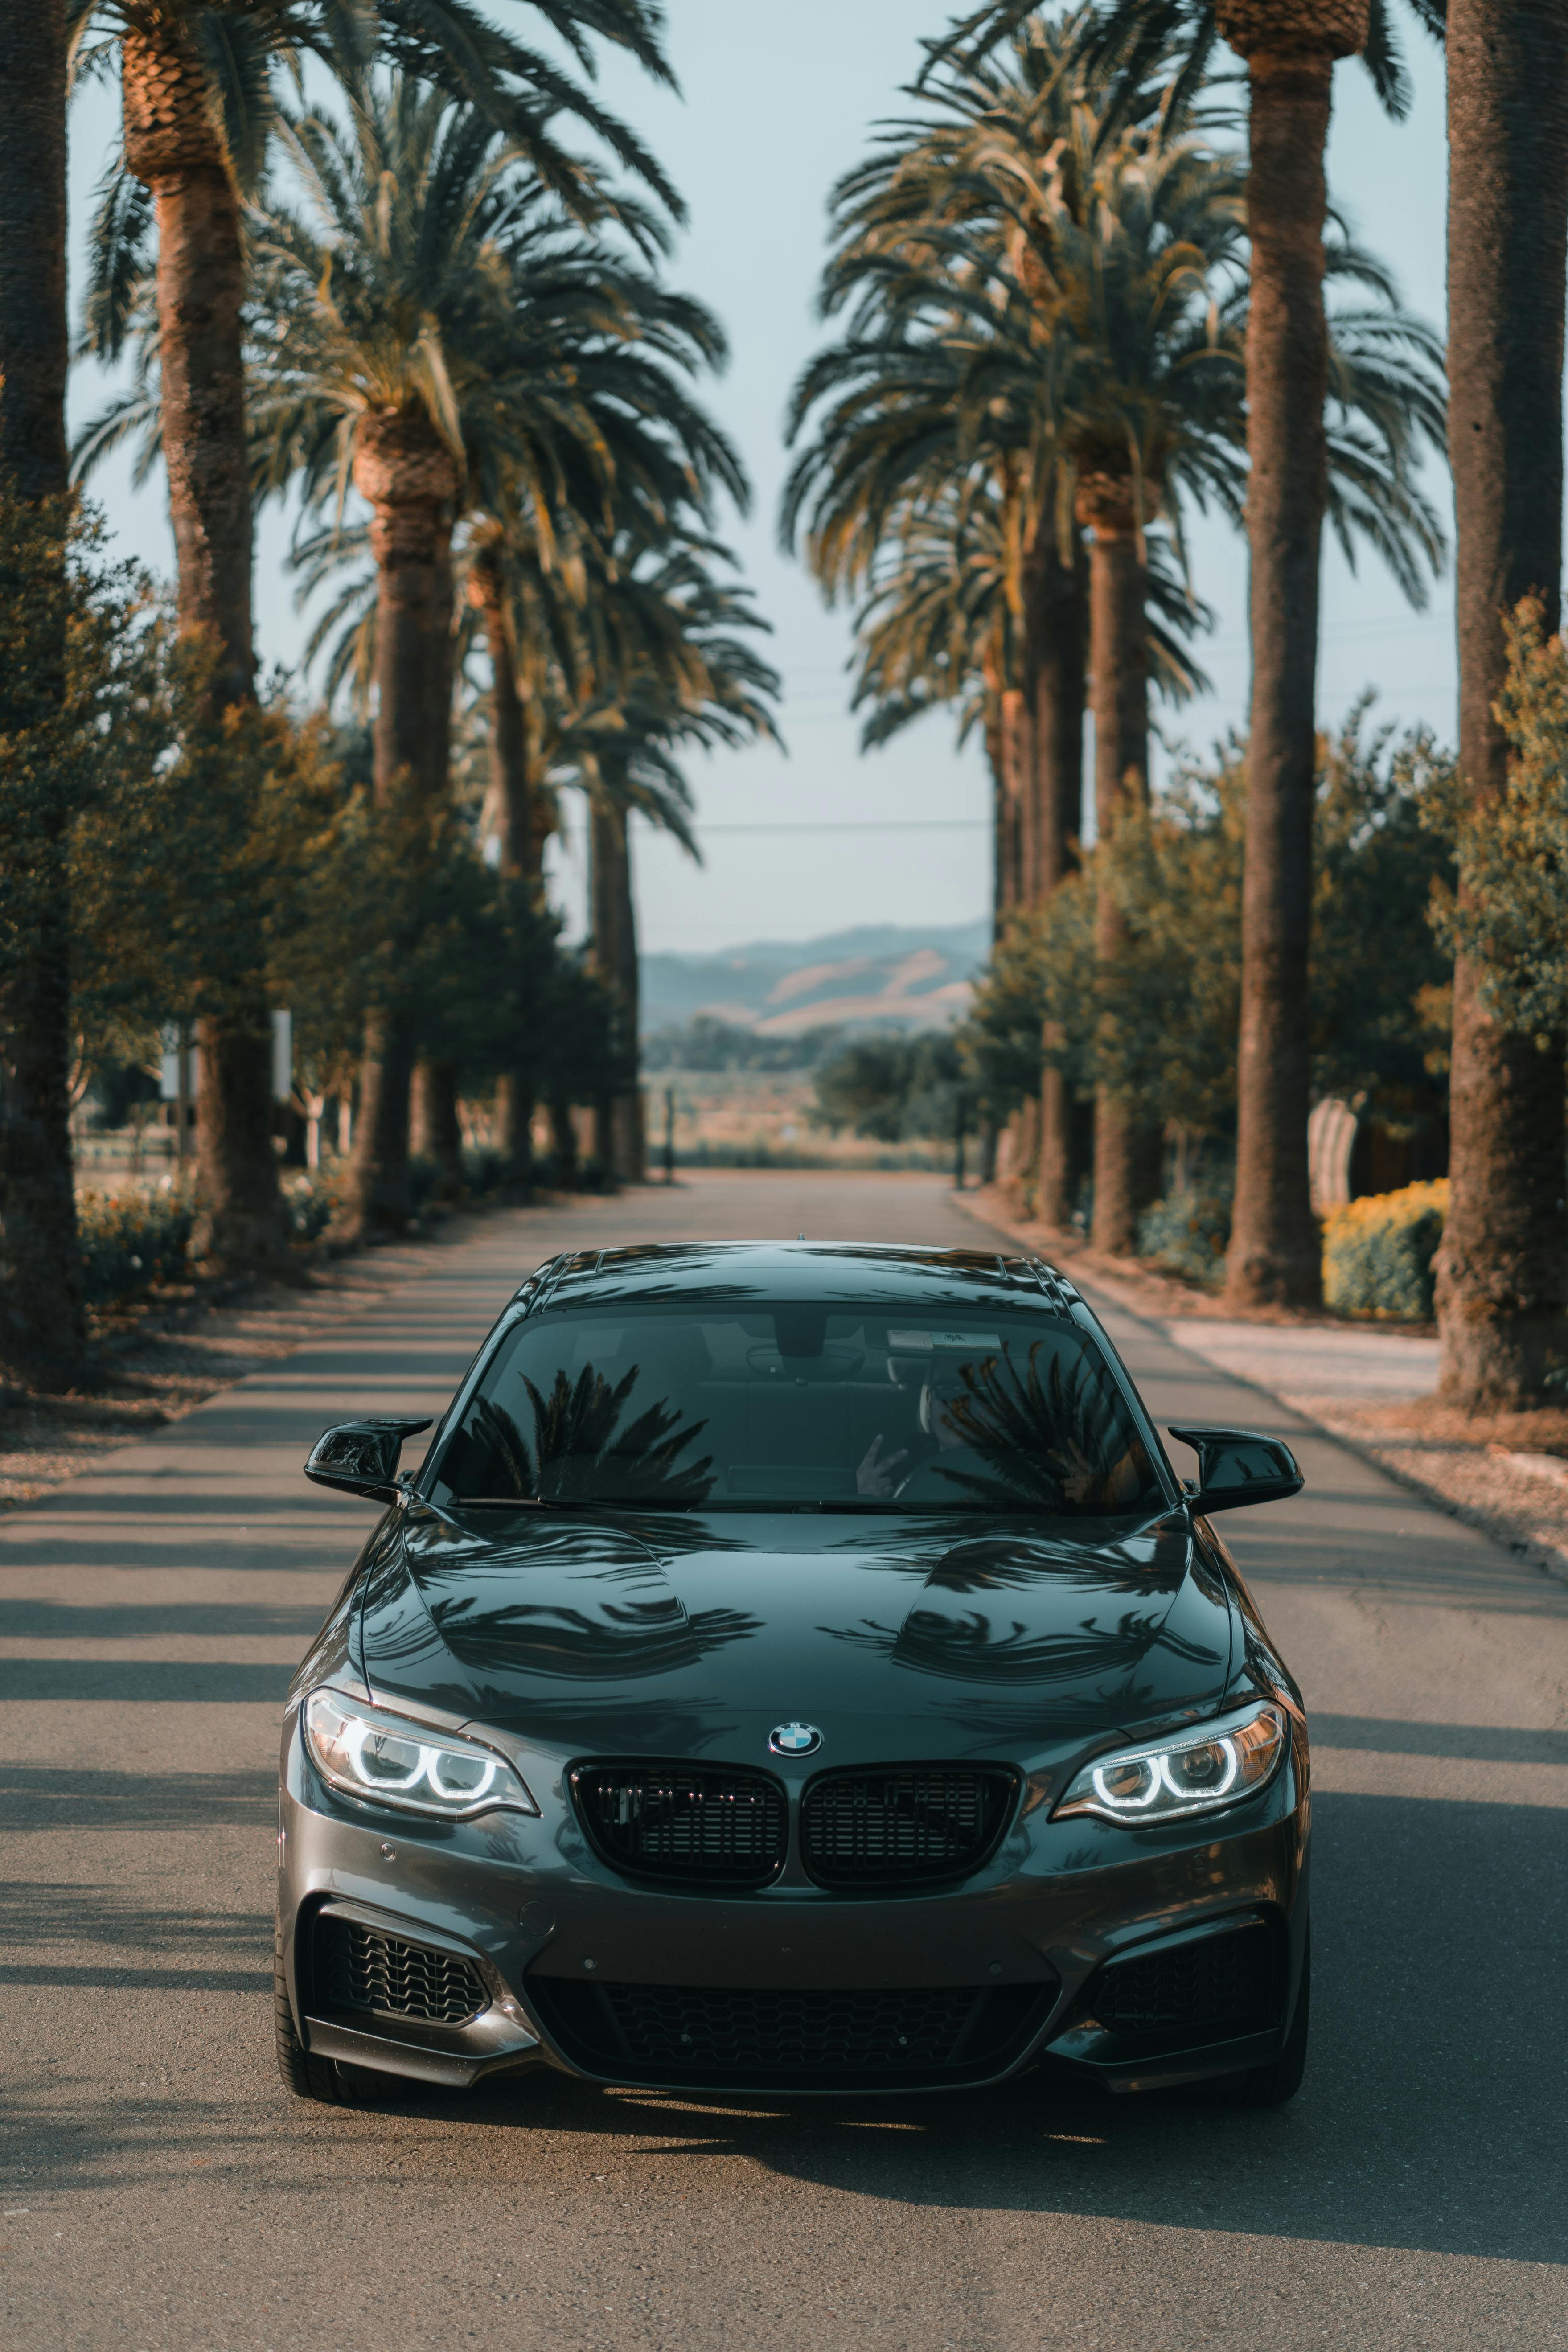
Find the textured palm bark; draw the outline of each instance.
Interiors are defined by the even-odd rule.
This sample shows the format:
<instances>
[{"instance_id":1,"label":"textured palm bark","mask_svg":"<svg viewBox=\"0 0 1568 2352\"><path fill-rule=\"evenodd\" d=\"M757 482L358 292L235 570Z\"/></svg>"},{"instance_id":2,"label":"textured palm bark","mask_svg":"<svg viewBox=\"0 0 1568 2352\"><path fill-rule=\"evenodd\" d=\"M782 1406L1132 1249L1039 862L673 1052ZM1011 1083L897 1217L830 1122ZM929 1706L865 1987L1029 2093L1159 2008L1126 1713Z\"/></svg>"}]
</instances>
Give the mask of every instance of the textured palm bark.
<instances>
[{"instance_id":1,"label":"textured palm bark","mask_svg":"<svg viewBox=\"0 0 1568 2352\"><path fill-rule=\"evenodd\" d=\"M594 957L597 968L616 994L625 1038L635 1060L640 1017L640 981L626 812L600 803L592 809L590 902ZM646 1144L641 1092L635 1082L596 1107L595 1154L621 1181L641 1181L646 1172Z\"/></svg>"},{"instance_id":2,"label":"textured palm bark","mask_svg":"<svg viewBox=\"0 0 1568 2352\"><path fill-rule=\"evenodd\" d=\"M158 235L157 269L162 436L177 566L177 605L182 629L204 635L217 651L215 696L222 706L253 696L252 573L253 536L247 450L241 318L244 270L237 198L207 110L201 63L184 27L173 14L151 14L121 41L126 165L153 194ZM261 993L199 1022L198 1163L203 1207L196 1247L216 1266L287 1265L286 1232L273 1147L268 1006Z\"/></svg>"},{"instance_id":3,"label":"textured palm bark","mask_svg":"<svg viewBox=\"0 0 1568 2352\"><path fill-rule=\"evenodd\" d=\"M448 776L452 599L450 560L451 506L458 488L457 466L422 409L383 413L363 425L354 467L354 483L372 507L371 541L377 570L376 713L372 730L375 803L390 820L405 808L430 808L445 794ZM412 1074L416 1057L416 1025L412 1009L395 1004L368 1018L350 1187L349 1230L368 1238L402 1232L411 1213L408 1177Z\"/></svg>"},{"instance_id":4,"label":"textured palm bark","mask_svg":"<svg viewBox=\"0 0 1568 2352\"><path fill-rule=\"evenodd\" d=\"M85 1365L86 1333L69 1125L69 919L63 809L47 814L30 881L37 919L28 950L0 989L0 1275L5 1300L0 1357L38 1385L57 1391L75 1384ZM7 0L0 24L0 471L6 492L30 502L62 499L68 487L64 403L68 354L66 277L66 33L63 0ZM59 632L38 646L41 699L36 711L15 710L16 681L7 681L16 725L47 720L64 687L64 604L58 601Z\"/></svg>"},{"instance_id":5,"label":"textured palm bark","mask_svg":"<svg viewBox=\"0 0 1568 2352\"><path fill-rule=\"evenodd\" d=\"M1316 1301L1321 1295L1321 1255L1310 1197L1307 1132L1310 1100L1308 995L1321 538L1327 494L1326 437L1327 339L1322 300L1325 163L1333 60L1364 45L1368 0L1219 0L1219 29L1249 63L1251 290L1247 334L1249 620L1253 670L1249 728L1237 1121L1237 1175L1226 1294L1237 1306Z\"/></svg>"},{"instance_id":6,"label":"textured palm bark","mask_svg":"<svg viewBox=\"0 0 1568 2352\"><path fill-rule=\"evenodd\" d=\"M1033 904L1031 878L1037 866L1037 844L1032 774L1033 756L1031 719L1027 700L1022 688L1012 687L995 691L995 739L1001 792L1007 901L1004 920L1028 912ZM1006 1125L1008 1182L1019 1208L1031 1207L1038 1161L1039 1105L1037 1095L1027 1097L1012 1114Z\"/></svg>"},{"instance_id":7,"label":"textured palm bark","mask_svg":"<svg viewBox=\"0 0 1568 2352\"><path fill-rule=\"evenodd\" d=\"M1029 719L1030 800L1035 812L1031 904L1042 908L1077 864L1082 824L1085 683L1088 624L1087 568L1063 564L1053 541L1036 548L1026 575L1024 645ZM1036 1213L1046 1224L1061 1229L1069 1218L1079 1175L1074 1154L1075 1124L1069 1091L1062 1072L1047 1061L1042 1066L1037 1153ZM1043 1048L1055 1042L1047 1033Z\"/></svg>"},{"instance_id":8,"label":"textured palm bark","mask_svg":"<svg viewBox=\"0 0 1568 2352\"><path fill-rule=\"evenodd\" d=\"M1147 577L1130 486L1119 478L1095 478L1079 488L1079 520L1090 527L1089 600L1089 664L1095 740L1094 787L1098 839L1109 844L1125 813L1146 804L1148 796L1148 713ZM1139 1216L1158 1193L1160 1130L1102 1083L1095 1097L1093 1244L1098 1250L1122 1256L1135 1251ZM1109 889L1101 887L1097 898L1095 947L1100 966L1115 966L1129 939L1125 917Z\"/></svg>"},{"instance_id":9,"label":"textured palm bark","mask_svg":"<svg viewBox=\"0 0 1568 2352\"><path fill-rule=\"evenodd\" d=\"M412 1083L410 1116L410 1144L413 1156L435 1167L437 1198L457 1200L463 1189L462 1137L458 1108L458 1073L449 1060L422 1060L416 1065Z\"/></svg>"},{"instance_id":10,"label":"textured palm bark","mask_svg":"<svg viewBox=\"0 0 1568 2352\"><path fill-rule=\"evenodd\" d=\"M1539 594L1556 626L1562 561L1564 282L1568 239L1568 8L1562 0L1503 10L1488 0L1449 0L1447 28L1450 435L1458 524L1458 757L1460 775L1482 810L1504 791L1508 749L1494 711L1506 665L1502 616L1526 594ZM1568 1225L1564 1214L1564 1086L1561 1040L1547 1053L1489 1018L1472 965L1462 957L1456 971L1451 1087L1451 1193L1436 1283L1442 1391L1475 1407L1516 1406L1540 1397L1545 1374L1568 1360Z\"/></svg>"},{"instance_id":11,"label":"textured palm bark","mask_svg":"<svg viewBox=\"0 0 1568 2352\"><path fill-rule=\"evenodd\" d=\"M555 1166L555 1180L565 1189L574 1189L579 1176L579 1158L577 1134L570 1104L559 1099L550 1103L549 1111Z\"/></svg>"},{"instance_id":12,"label":"textured palm bark","mask_svg":"<svg viewBox=\"0 0 1568 2352\"><path fill-rule=\"evenodd\" d=\"M537 868L524 708L517 688L516 667L499 562L488 548L474 561L468 593L480 618L490 664L492 719L489 747L491 796L499 822L500 872L512 880L532 879ZM527 1035L519 1038L510 1064L497 1076L495 1111L496 1139L513 1182L528 1183L532 1169L531 1127L537 1086L536 1061Z\"/></svg>"},{"instance_id":13,"label":"textured palm bark","mask_svg":"<svg viewBox=\"0 0 1568 2352\"><path fill-rule=\"evenodd\" d=\"M990 698L985 728L985 747L993 790L993 942L1002 940L1009 919L1018 902L1018 866L1017 812L1007 771L999 699Z\"/></svg>"}]
</instances>

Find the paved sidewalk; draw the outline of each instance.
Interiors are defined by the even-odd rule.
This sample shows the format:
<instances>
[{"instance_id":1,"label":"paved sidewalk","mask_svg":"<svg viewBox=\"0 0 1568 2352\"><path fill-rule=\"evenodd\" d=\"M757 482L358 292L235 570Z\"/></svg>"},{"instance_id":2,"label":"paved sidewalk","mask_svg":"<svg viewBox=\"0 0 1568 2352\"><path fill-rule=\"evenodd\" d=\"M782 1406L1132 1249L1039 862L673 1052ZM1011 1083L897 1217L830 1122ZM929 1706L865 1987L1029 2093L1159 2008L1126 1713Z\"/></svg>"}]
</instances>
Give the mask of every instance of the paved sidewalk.
<instances>
[{"instance_id":1,"label":"paved sidewalk","mask_svg":"<svg viewBox=\"0 0 1568 2352\"><path fill-rule=\"evenodd\" d=\"M1437 1340L1370 1329L1350 1331L1312 1326L1275 1327L1197 1318L1149 1318L1173 1342L1235 1377L1282 1396L1382 1403L1407 1402L1430 1392L1437 1383Z\"/></svg>"}]
</instances>

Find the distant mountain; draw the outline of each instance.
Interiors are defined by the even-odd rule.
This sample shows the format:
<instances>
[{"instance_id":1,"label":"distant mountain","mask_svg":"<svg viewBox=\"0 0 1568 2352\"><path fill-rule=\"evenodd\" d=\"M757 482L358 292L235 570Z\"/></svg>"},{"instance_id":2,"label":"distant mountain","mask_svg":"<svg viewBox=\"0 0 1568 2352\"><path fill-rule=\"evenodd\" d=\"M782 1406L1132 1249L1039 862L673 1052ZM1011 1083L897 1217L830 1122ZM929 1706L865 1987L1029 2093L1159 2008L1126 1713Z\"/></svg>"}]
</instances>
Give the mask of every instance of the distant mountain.
<instances>
[{"instance_id":1,"label":"distant mountain","mask_svg":"<svg viewBox=\"0 0 1568 2352\"><path fill-rule=\"evenodd\" d=\"M646 1031L685 1024L700 1013L766 1034L787 1035L826 1024L911 1030L942 1026L963 1016L971 999L973 977L989 952L990 925L980 919L970 924L931 929L868 926L805 941L764 942L703 954L660 953L645 957L642 966L643 1024Z\"/></svg>"}]
</instances>

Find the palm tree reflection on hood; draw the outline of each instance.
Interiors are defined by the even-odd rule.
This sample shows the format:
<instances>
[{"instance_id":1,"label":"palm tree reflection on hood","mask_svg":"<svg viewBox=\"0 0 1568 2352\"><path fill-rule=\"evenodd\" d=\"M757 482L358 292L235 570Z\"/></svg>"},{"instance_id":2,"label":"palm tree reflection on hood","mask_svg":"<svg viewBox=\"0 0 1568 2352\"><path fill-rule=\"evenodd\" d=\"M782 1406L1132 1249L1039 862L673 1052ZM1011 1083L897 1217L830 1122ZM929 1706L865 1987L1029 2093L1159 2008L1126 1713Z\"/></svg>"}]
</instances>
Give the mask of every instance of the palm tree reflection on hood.
<instances>
[{"instance_id":1,"label":"palm tree reflection on hood","mask_svg":"<svg viewBox=\"0 0 1568 2352\"><path fill-rule=\"evenodd\" d=\"M641 1370L635 1364L615 1386L589 1364L573 1381L560 1369L547 1395L523 1375L533 1422L531 1446L511 1414L491 1398L480 1399L473 1416L471 1440L485 1463L487 1499L514 1495L549 1501L621 1502L687 1507L704 1502L713 1491L712 1455L682 1464L679 1457L701 1436L707 1422L685 1423L680 1410L662 1399L622 1427L621 1419Z\"/></svg>"},{"instance_id":2,"label":"palm tree reflection on hood","mask_svg":"<svg viewBox=\"0 0 1568 2352\"><path fill-rule=\"evenodd\" d=\"M991 1682L1076 1683L1093 1676L1101 1682L1133 1673L1155 1643L1188 1663L1212 1668L1221 1661L1212 1648L1165 1629L1163 1607L1150 1611L1129 1610L1103 1626L1090 1618L1068 1632L1041 1633L1021 1619L992 1620L980 1611L956 1612L915 1608L896 1630L868 1620L854 1627L819 1629L835 1639L861 1649L881 1652L895 1665L947 1678Z\"/></svg>"},{"instance_id":3,"label":"palm tree reflection on hood","mask_svg":"<svg viewBox=\"0 0 1568 2352\"><path fill-rule=\"evenodd\" d=\"M961 1384L941 1401L952 1431L987 1466L984 1475L934 1463L934 1474L991 1510L1035 1509L1066 1516L1103 1515L1163 1507L1150 1456L1122 1402L1086 1347L1054 1349L1041 1368L1042 1339L1029 1346L1026 1373L1015 1364L1005 1342L999 1355L958 1369Z\"/></svg>"}]
</instances>

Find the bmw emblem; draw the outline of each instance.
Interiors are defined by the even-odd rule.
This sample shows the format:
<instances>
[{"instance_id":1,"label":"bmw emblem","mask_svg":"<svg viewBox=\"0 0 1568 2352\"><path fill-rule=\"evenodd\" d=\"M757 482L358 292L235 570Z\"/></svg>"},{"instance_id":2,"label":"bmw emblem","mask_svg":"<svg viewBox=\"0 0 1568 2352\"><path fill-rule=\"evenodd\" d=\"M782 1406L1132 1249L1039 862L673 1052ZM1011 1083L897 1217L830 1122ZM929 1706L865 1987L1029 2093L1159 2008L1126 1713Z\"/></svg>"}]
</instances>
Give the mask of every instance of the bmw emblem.
<instances>
[{"instance_id":1,"label":"bmw emblem","mask_svg":"<svg viewBox=\"0 0 1568 2352\"><path fill-rule=\"evenodd\" d=\"M769 1735L768 1747L773 1753L788 1758L804 1758L814 1754L823 1746L823 1734L818 1728L800 1721L789 1721L775 1727Z\"/></svg>"}]
</instances>

